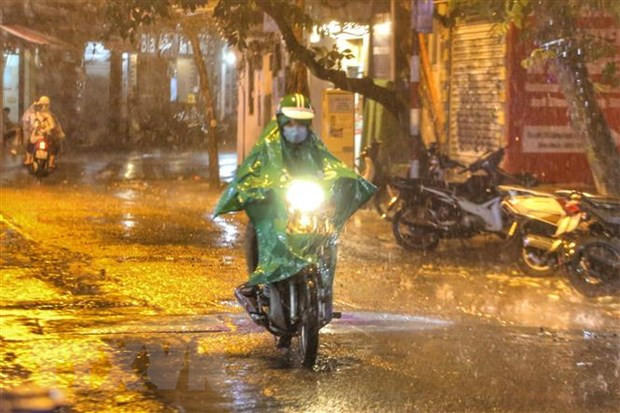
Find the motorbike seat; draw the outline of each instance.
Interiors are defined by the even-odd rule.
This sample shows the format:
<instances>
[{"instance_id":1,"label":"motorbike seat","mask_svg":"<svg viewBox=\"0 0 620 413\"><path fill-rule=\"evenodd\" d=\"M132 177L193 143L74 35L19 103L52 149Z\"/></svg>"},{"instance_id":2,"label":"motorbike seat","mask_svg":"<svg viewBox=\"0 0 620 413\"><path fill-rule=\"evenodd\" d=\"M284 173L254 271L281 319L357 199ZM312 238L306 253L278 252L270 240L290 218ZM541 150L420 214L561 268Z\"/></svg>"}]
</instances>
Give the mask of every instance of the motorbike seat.
<instances>
[{"instance_id":1,"label":"motorbike seat","mask_svg":"<svg viewBox=\"0 0 620 413\"><path fill-rule=\"evenodd\" d=\"M601 219L606 222L611 223L616 225L620 225L620 203L616 201L612 203L607 200L603 201L599 199L599 200L592 202L589 208L587 208Z\"/></svg>"},{"instance_id":2,"label":"motorbike seat","mask_svg":"<svg viewBox=\"0 0 620 413\"><path fill-rule=\"evenodd\" d=\"M582 196L586 198L589 202L597 207L607 209L620 209L620 199L616 198L602 196L583 193Z\"/></svg>"},{"instance_id":3,"label":"motorbike seat","mask_svg":"<svg viewBox=\"0 0 620 413\"><path fill-rule=\"evenodd\" d=\"M596 215L605 222L620 226L620 199L591 194L583 192L578 194L581 198L581 203L582 209L589 211Z\"/></svg>"}]
</instances>

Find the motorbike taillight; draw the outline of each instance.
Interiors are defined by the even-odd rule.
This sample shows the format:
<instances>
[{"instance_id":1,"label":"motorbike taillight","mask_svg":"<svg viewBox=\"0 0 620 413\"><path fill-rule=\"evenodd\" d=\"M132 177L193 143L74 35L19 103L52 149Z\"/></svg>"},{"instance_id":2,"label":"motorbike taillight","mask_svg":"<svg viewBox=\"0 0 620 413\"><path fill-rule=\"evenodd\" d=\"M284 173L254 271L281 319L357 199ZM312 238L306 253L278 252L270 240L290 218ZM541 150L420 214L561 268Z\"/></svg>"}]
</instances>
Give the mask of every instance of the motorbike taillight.
<instances>
[{"instance_id":1,"label":"motorbike taillight","mask_svg":"<svg viewBox=\"0 0 620 413\"><path fill-rule=\"evenodd\" d=\"M571 200L564 203L562 206L565 212L569 215L573 215L579 213L581 210L580 205L578 201Z\"/></svg>"}]
</instances>

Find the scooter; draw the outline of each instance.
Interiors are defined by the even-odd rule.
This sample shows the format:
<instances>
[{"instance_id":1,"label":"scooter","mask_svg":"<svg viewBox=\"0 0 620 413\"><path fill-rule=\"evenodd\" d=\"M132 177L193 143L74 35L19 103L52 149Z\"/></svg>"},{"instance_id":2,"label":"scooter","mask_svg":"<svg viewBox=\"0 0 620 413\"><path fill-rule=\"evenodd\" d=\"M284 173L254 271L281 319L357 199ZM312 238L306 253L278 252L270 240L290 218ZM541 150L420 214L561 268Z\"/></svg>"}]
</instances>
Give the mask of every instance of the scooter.
<instances>
[{"instance_id":1,"label":"scooter","mask_svg":"<svg viewBox=\"0 0 620 413\"><path fill-rule=\"evenodd\" d=\"M294 363L309 368L313 366L317 356L319 344L319 330L326 325L334 318L339 318L341 314L333 311L332 287L335 268L336 246L338 232L329 219L329 210L325 197L325 190L316 182L305 180L293 180L288 188L286 198L288 209L287 233L290 237L302 239L308 234L320 234L319 241L310 246L311 254L317 257L316 261L294 276L277 282L253 287L243 286L235 290L235 296L255 323L263 327L278 339L278 347L289 351ZM258 250L255 231L252 225L248 225L246 236L246 258L249 272L255 271L258 261Z\"/></svg>"},{"instance_id":2,"label":"scooter","mask_svg":"<svg viewBox=\"0 0 620 413\"><path fill-rule=\"evenodd\" d=\"M500 190L507 195L502 202L502 208L506 214L509 228L507 238L515 241L516 255L516 263L520 270L529 276L545 276L554 272L557 268L558 258L555 254L549 254L548 252L553 242L553 236L557 230L559 221L572 213L573 204L567 204L564 198L556 194L541 192L515 186L500 185Z\"/></svg>"},{"instance_id":3,"label":"scooter","mask_svg":"<svg viewBox=\"0 0 620 413\"><path fill-rule=\"evenodd\" d=\"M584 295L591 297L603 295L613 295L620 292L620 199L592 195L584 192L572 191L556 191L557 199L563 210L563 214L556 220L544 222L542 217L531 214L526 219L521 219L521 234L519 246L522 250L528 250L538 258L550 272L562 267L567 270L569 280L575 289ZM531 225L533 221L539 225Z\"/></svg>"},{"instance_id":4,"label":"scooter","mask_svg":"<svg viewBox=\"0 0 620 413\"><path fill-rule=\"evenodd\" d=\"M398 209L398 205L401 200L400 193L401 189L406 189L420 180L414 179L389 176L380 165L378 159L381 143L373 141L370 145L363 149L360 155L360 160L363 165L362 176L367 180L375 185L378 189L373 198L373 204L376 210L383 219L392 221ZM447 156L440 153L438 143L432 142L426 151L426 160L428 168L423 175L423 181L430 185L441 185L445 184L445 176L447 170L459 167L466 168L463 164L453 160Z\"/></svg>"},{"instance_id":5,"label":"scooter","mask_svg":"<svg viewBox=\"0 0 620 413\"><path fill-rule=\"evenodd\" d=\"M378 159L381 143L374 140L371 144L364 148L360 154L359 160L360 166L360 174L368 181L373 183L377 188L377 192L373 195L372 202L375 209L382 218L390 221L393 217L395 210L394 205L397 199L398 191L393 182L394 178L390 177L385 171Z\"/></svg>"},{"instance_id":6,"label":"scooter","mask_svg":"<svg viewBox=\"0 0 620 413\"><path fill-rule=\"evenodd\" d=\"M606 295L617 295L620 291L620 199L596 196L586 193L573 191L570 196L572 202L576 202L578 212L564 218L558 223L558 229L554 235L557 239L551 251L552 253L556 247L566 263L569 279L574 288L584 295L591 297Z\"/></svg>"},{"instance_id":7,"label":"scooter","mask_svg":"<svg viewBox=\"0 0 620 413\"><path fill-rule=\"evenodd\" d=\"M508 174L499 167L504 155L504 147L486 154L468 166L461 166L461 173L470 173L469 179L462 183L449 183L441 185L429 185L423 181L403 186L401 193L404 199L393 220L393 233L398 244L406 249L427 251L436 248L441 238L466 238L482 232L489 232L505 236L505 218L501 208L503 195L498 189L498 184L508 180L520 181L529 185L537 183L531 176L526 179Z\"/></svg>"},{"instance_id":8,"label":"scooter","mask_svg":"<svg viewBox=\"0 0 620 413\"><path fill-rule=\"evenodd\" d=\"M41 137L34 143L33 161L30 166L30 170L33 175L39 179L40 179L46 176L50 173L49 163L50 151L49 145L50 145L49 139L45 137Z\"/></svg>"}]
</instances>

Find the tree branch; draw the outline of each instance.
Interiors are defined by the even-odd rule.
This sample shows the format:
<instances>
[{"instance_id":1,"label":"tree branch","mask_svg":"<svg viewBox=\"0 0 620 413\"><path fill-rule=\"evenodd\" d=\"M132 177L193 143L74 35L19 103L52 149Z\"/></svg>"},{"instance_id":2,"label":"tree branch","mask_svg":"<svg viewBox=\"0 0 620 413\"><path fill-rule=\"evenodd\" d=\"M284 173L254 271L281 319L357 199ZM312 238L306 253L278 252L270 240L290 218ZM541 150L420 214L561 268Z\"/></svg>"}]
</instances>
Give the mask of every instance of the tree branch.
<instances>
[{"instance_id":1,"label":"tree branch","mask_svg":"<svg viewBox=\"0 0 620 413\"><path fill-rule=\"evenodd\" d=\"M292 57L300 61L307 66L310 71L318 78L331 82L340 89L361 94L383 105L384 107L395 115L397 119L402 120L403 114L407 114L407 106L398 97L395 91L375 84L372 78L367 77L361 78L349 78L344 71L339 70L329 69L320 64L315 58L315 53L300 43L298 39L295 37L293 29L287 21L281 8L277 7L269 0L255 0L256 4L275 21L290 52Z\"/></svg>"}]
</instances>

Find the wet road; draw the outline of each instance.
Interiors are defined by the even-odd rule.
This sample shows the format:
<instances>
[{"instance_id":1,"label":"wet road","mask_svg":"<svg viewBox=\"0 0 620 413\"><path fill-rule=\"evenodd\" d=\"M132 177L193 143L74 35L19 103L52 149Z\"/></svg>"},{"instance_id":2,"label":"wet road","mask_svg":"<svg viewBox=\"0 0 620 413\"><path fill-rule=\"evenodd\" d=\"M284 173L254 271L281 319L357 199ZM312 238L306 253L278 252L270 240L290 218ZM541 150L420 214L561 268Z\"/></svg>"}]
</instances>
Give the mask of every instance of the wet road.
<instances>
[{"instance_id":1,"label":"wet road","mask_svg":"<svg viewBox=\"0 0 620 413\"><path fill-rule=\"evenodd\" d=\"M241 241L246 219L240 215L211 220L210 213L219 194L206 188L204 154L84 154L66 158L56 174L38 184L9 157L0 166L0 219L1 239L0 379L4 390L30 384L61 390L73 411L252 411L256 410L361 412L366 411L516 411L618 411L620 400L620 301L616 298L585 299L572 290L561 275L538 280L520 275L505 244L491 237L446 242L433 254L420 255L404 252L393 242L389 226L367 210L354 215L342 237L335 291L336 305L345 316L322 331L319 361L314 372L292 369L275 349L271 337L251 324L231 299L232 288L245 280ZM229 177L234 167L234 156L222 157L222 174Z\"/></svg>"}]
</instances>

